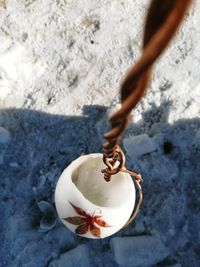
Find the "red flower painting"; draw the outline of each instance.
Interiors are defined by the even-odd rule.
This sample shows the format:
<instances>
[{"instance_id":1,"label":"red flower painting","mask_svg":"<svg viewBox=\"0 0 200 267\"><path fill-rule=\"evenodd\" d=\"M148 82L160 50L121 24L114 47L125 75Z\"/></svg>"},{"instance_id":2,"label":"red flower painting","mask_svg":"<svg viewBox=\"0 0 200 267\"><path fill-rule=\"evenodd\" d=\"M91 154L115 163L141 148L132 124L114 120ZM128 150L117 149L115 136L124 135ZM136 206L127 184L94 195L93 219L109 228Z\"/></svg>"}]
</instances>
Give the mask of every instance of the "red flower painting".
<instances>
[{"instance_id":1,"label":"red flower painting","mask_svg":"<svg viewBox=\"0 0 200 267\"><path fill-rule=\"evenodd\" d=\"M97 226L104 227L111 227L105 221L100 218L103 217L98 215L92 216L86 212L82 209L69 202L70 204L79 216L70 217L64 218L63 219L69 223L73 224L78 226L75 230L76 233L80 235L86 234L89 230L93 236L97 237L101 237L101 229Z\"/></svg>"}]
</instances>

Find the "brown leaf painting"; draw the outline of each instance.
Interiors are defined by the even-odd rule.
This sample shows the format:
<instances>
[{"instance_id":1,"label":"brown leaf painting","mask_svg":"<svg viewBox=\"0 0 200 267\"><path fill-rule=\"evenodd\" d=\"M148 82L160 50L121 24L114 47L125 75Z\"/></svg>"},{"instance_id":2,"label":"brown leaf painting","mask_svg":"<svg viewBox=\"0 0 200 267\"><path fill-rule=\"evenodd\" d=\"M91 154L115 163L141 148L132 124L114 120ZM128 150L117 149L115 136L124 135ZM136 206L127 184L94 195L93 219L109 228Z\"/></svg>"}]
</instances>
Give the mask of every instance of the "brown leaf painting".
<instances>
[{"instance_id":1,"label":"brown leaf painting","mask_svg":"<svg viewBox=\"0 0 200 267\"><path fill-rule=\"evenodd\" d=\"M89 230L93 236L101 238L101 231L100 227L111 227L105 221L100 218L103 217L98 215L92 216L86 212L82 209L69 202L70 204L79 216L74 216L72 217L62 218L66 221L71 224L79 226L75 229L75 232L80 235L86 234Z\"/></svg>"}]
</instances>

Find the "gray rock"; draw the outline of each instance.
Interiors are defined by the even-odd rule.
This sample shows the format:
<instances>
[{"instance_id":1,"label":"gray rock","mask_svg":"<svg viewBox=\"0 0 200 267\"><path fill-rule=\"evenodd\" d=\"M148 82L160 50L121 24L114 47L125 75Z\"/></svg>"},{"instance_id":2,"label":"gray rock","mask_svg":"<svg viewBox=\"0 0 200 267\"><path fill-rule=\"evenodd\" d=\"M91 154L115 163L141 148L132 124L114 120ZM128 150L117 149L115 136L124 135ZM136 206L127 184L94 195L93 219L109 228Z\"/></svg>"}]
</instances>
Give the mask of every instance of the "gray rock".
<instances>
[{"instance_id":1,"label":"gray rock","mask_svg":"<svg viewBox=\"0 0 200 267\"><path fill-rule=\"evenodd\" d=\"M155 264L163 259L168 256L169 252L168 250L162 242L157 237L149 236L135 236L135 237L113 238L111 242L112 249L114 254L114 257L116 261L119 265L135 267L146 266L151 266Z\"/></svg>"},{"instance_id":2,"label":"gray rock","mask_svg":"<svg viewBox=\"0 0 200 267\"><path fill-rule=\"evenodd\" d=\"M155 141L147 135L145 134L142 135L134 136L129 137L124 139L123 143L127 154L130 158L134 158L142 156L144 154L150 153L156 150L157 148Z\"/></svg>"},{"instance_id":3,"label":"gray rock","mask_svg":"<svg viewBox=\"0 0 200 267\"><path fill-rule=\"evenodd\" d=\"M10 139L10 135L9 131L2 127L0 127L0 144L4 144L8 143Z\"/></svg>"},{"instance_id":4,"label":"gray rock","mask_svg":"<svg viewBox=\"0 0 200 267\"><path fill-rule=\"evenodd\" d=\"M87 267L91 266L89 258L88 249L86 245L81 245L77 247L76 248L66 252L66 253L61 254L59 259L53 260L49 265L49 267L76 267Z\"/></svg>"}]
</instances>

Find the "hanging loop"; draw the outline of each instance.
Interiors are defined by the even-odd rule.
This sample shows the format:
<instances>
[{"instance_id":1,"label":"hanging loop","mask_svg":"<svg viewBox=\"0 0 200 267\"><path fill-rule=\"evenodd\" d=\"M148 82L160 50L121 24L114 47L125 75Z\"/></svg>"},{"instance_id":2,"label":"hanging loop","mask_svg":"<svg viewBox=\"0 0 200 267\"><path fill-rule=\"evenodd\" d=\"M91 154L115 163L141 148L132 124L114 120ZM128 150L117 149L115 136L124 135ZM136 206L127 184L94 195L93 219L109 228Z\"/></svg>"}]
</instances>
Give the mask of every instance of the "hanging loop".
<instances>
[{"instance_id":1,"label":"hanging loop","mask_svg":"<svg viewBox=\"0 0 200 267\"><path fill-rule=\"evenodd\" d=\"M103 156L103 160L107 168L104 169L100 172L104 173L104 178L107 182L111 180L111 176L118 173L118 172L122 171L125 165L125 156L122 150L119 146L116 146L114 152L114 156L113 158L109 158L104 155ZM115 165L118 164L117 166Z\"/></svg>"},{"instance_id":2,"label":"hanging loop","mask_svg":"<svg viewBox=\"0 0 200 267\"><path fill-rule=\"evenodd\" d=\"M142 188L140 184L142 180L142 176L138 172L128 169L125 165L125 156L122 150L119 146L116 146L115 149L115 158L108 158L105 156L104 155L103 160L107 167L103 171L102 169L102 173L104 173L104 178L106 181L110 181L112 175L119 173L117 172L122 172L130 174L134 179L134 181L137 187L139 193L139 197L137 205L130 218L123 228L127 227L134 219L137 215L139 211L140 207L142 203L143 196L142 192ZM114 166L117 164L118 164L116 167Z\"/></svg>"}]
</instances>

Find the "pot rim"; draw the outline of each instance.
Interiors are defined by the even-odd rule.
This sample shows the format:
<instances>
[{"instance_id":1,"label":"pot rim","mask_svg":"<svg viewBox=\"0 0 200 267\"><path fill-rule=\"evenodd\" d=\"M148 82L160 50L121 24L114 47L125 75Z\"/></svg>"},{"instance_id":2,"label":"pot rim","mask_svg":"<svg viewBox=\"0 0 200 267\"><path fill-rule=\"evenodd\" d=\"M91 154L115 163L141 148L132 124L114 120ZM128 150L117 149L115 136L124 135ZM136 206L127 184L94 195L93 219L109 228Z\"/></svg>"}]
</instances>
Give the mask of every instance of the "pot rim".
<instances>
[{"instance_id":1,"label":"pot rim","mask_svg":"<svg viewBox=\"0 0 200 267\"><path fill-rule=\"evenodd\" d=\"M92 153L90 154L82 155L70 163L62 173L60 178L63 177L63 178L69 175L70 176L70 180L74 189L81 199L82 201L86 201L86 203L90 206L95 206L95 207L100 209L101 210L108 210L106 211L113 210L118 210L124 208L130 201L130 199L133 199L133 207L134 209L136 195L135 192L135 185L133 180L130 174L126 173L120 173L128 179L133 186L133 192L135 194L130 194L129 197L127 197L126 201L116 206L110 207L112 206L101 206L94 203L86 198L81 191L80 191L72 180L72 176L74 169L78 168L79 167L90 158L103 158L103 154L99 153Z\"/></svg>"}]
</instances>

